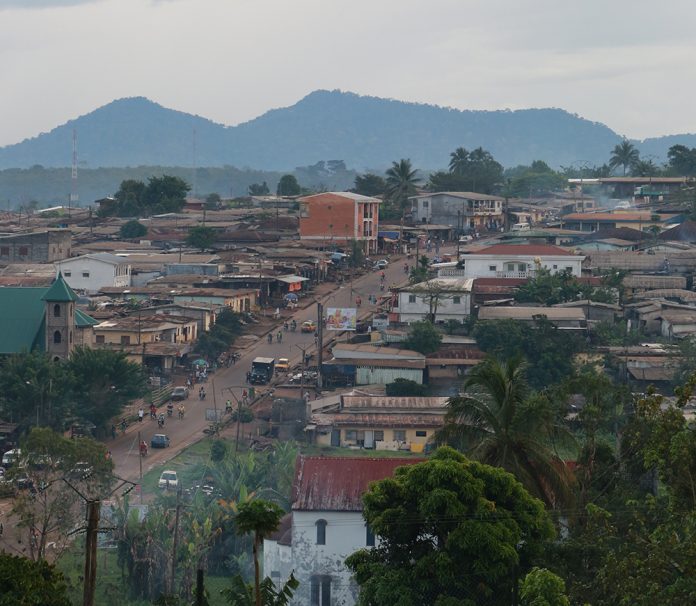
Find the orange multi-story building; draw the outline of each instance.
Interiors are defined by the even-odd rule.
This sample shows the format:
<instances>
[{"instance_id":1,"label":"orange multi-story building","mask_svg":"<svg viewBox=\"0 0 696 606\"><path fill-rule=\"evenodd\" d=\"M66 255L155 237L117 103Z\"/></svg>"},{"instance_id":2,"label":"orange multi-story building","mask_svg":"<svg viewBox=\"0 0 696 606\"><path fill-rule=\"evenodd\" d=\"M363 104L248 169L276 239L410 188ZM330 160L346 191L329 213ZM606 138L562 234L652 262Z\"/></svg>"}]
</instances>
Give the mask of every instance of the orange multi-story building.
<instances>
[{"instance_id":1,"label":"orange multi-story building","mask_svg":"<svg viewBox=\"0 0 696 606\"><path fill-rule=\"evenodd\" d=\"M333 244L346 245L353 239L361 243L366 254L376 252L379 221L379 199L348 192L326 192L300 198L300 239L325 242L328 247Z\"/></svg>"}]
</instances>

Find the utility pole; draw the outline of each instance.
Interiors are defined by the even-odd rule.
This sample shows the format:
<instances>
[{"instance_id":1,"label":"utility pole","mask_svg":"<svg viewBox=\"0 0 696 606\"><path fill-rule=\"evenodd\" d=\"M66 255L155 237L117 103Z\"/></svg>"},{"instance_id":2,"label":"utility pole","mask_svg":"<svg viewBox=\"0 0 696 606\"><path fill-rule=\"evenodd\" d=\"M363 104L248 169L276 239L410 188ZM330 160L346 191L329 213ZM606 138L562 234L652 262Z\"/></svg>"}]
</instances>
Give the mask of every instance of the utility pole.
<instances>
[{"instance_id":1,"label":"utility pole","mask_svg":"<svg viewBox=\"0 0 696 606\"><path fill-rule=\"evenodd\" d=\"M141 438L141 433L139 429L138 434L138 450L140 454L139 459L139 470L140 492L140 504L143 505L143 475L142 462L143 456L141 452L140 453L140 448L142 443Z\"/></svg>"},{"instance_id":2,"label":"utility pole","mask_svg":"<svg viewBox=\"0 0 696 606\"><path fill-rule=\"evenodd\" d=\"M179 525L181 505L181 485L179 485L177 489L177 501L175 515L175 521L173 541L172 551L171 574L169 593L173 595L174 591L176 570L176 558L178 543Z\"/></svg>"},{"instance_id":3,"label":"utility pole","mask_svg":"<svg viewBox=\"0 0 696 606\"><path fill-rule=\"evenodd\" d=\"M86 504L87 506L87 520L85 550L85 562L84 583L83 606L94 606L94 599L96 580L97 554L97 536L100 513L100 500L88 500Z\"/></svg>"},{"instance_id":4,"label":"utility pole","mask_svg":"<svg viewBox=\"0 0 696 606\"><path fill-rule=\"evenodd\" d=\"M196 589L195 606L204 606L204 572L202 568L197 569L196 585Z\"/></svg>"},{"instance_id":5,"label":"utility pole","mask_svg":"<svg viewBox=\"0 0 696 606\"><path fill-rule=\"evenodd\" d=\"M318 372L317 381L317 386L320 391L323 386L322 366L323 360L323 303L317 303L317 314L318 318L317 323L317 332L318 336L317 347Z\"/></svg>"},{"instance_id":6,"label":"utility pole","mask_svg":"<svg viewBox=\"0 0 696 606\"><path fill-rule=\"evenodd\" d=\"M238 451L238 448L240 435L241 413L241 399L235 397L237 400L237 419L236 428L235 451L235 455Z\"/></svg>"}]
</instances>

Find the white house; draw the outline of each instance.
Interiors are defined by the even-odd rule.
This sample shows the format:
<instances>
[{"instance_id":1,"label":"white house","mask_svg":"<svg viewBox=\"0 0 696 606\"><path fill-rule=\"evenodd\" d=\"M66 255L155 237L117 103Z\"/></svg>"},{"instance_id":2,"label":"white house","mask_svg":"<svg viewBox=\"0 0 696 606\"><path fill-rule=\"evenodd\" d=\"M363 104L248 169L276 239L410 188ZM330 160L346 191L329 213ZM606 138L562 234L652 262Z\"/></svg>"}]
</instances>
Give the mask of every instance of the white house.
<instances>
[{"instance_id":1,"label":"white house","mask_svg":"<svg viewBox=\"0 0 696 606\"><path fill-rule=\"evenodd\" d=\"M362 496L372 482L392 476L397 467L419 462L424 459L407 458L325 457L299 456L296 467L291 513L284 518L278 531L264 542L264 576L270 576L277 586L285 582L293 571L300 584L292 601L295 606L353 606L357 601L358 587L344 563L346 558L359 549L374 546L380 542L366 525L362 515Z\"/></svg>"},{"instance_id":2,"label":"white house","mask_svg":"<svg viewBox=\"0 0 696 606\"><path fill-rule=\"evenodd\" d=\"M460 255L460 265L463 265L464 277L471 278L489 277L498 278L525 278L532 277L539 266L547 269L553 274L566 270L570 271L574 277L580 277L582 263L585 257L571 252L563 248L550 245L522 244L518 245L508 244L497 244Z\"/></svg>"},{"instance_id":3,"label":"white house","mask_svg":"<svg viewBox=\"0 0 696 606\"><path fill-rule=\"evenodd\" d=\"M429 314L434 314L436 322L443 322L451 319L462 323L469 315L471 308L471 293L473 285L473 279L460 277L439 277L424 282L404 287L399 290L397 303L392 309L392 314L397 314L399 323L410 323L427 319Z\"/></svg>"},{"instance_id":4,"label":"white house","mask_svg":"<svg viewBox=\"0 0 696 606\"><path fill-rule=\"evenodd\" d=\"M126 258L107 253L93 253L56 262L55 264L62 273L66 282L75 290L84 291L90 294L97 293L102 287L127 287L131 285L131 266Z\"/></svg>"}]
</instances>

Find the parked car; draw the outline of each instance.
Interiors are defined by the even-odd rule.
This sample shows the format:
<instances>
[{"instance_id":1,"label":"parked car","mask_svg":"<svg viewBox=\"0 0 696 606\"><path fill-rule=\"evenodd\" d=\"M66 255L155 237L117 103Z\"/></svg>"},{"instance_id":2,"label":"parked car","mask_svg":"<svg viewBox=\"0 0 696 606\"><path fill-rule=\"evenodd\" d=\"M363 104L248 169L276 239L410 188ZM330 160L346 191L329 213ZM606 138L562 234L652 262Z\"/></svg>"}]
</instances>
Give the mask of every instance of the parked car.
<instances>
[{"instance_id":1,"label":"parked car","mask_svg":"<svg viewBox=\"0 0 696 606\"><path fill-rule=\"evenodd\" d=\"M178 488L178 481L177 472L172 470L166 470L162 472L158 482L158 487L161 489L174 489Z\"/></svg>"},{"instance_id":2,"label":"parked car","mask_svg":"<svg viewBox=\"0 0 696 606\"><path fill-rule=\"evenodd\" d=\"M383 260L379 260L375 263L374 268L376 270L383 270L387 268L389 264L389 262L385 259L381 259Z\"/></svg>"},{"instance_id":3,"label":"parked car","mask_svg":"<svg viewBox=\"0 0 696 606\"><path fill-rule=\"evenodd\" d=\"M93 473L93 469L89 462L83 461L77 461L69 473L69 476L75 479L86 479Z\"/></svg>"},{"instance_id":4,"label":"parked car","mask_svg":"<svg viewBox=\"0 0 696 606\"><path fill-rule=\"evenodd\" d=\"M4 453L1 464L3 468L9 468L18 463L21 456L21 449L13 449Z\"/></svg>"},{"instance_id":5,"label":"parked car","mask_svg":"<svg viewBox=\"0 0 696 606\"><path fill-rule=\"evenodd\" d=\"M276 373L288 372L289 368L289 359L287 358L278 358L278 359L275 365L275 369Z\"/></svg>"},{"instance_id":6,"label":"parked car","mask_svg":"<svg viewBox=\"0 0 696 606\"><path fill-rule=\"evenodd\" d=\"M170 446L170 441L169 437L165 434L154 434L151 440L151 448L165 448Z\"/></svg>"},{"instance_id":7,"label":"parked car","mask_svg":"<svg viewBox=\"0 0 696 606\"><path fill-rule=\"evenodd\" d=\"M171 400L185 400L189 398L189 391L187 387L182 386L178 386L173 389L171 396Z\"/></svg>"},{"instance_id":8,"label":"parked car","mask_svg":"<svg viewBox=\"0 0 696 606\"><path fill-rule=\"evenodd\" d=\"M317 327L315 322L310 320L302 323L301 328L301 332L306 333L311 333L315 332Z\"/></svg>"}]
</instances>

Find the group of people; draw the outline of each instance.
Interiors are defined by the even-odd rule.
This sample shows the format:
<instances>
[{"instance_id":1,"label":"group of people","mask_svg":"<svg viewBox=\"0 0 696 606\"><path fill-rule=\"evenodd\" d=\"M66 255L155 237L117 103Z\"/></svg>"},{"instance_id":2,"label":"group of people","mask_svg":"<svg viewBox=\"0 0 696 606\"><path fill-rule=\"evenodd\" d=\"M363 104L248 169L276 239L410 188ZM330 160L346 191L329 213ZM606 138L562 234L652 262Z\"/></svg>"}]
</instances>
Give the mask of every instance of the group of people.
<instances>
[{"instance_id":1,"label":"group of people","mask_svg":"<svg viewBox=\"0 0 696 606\"><path fill-rule=\"evenodd\" d=\"M282 343L283 337L282 331L278 331L276 335L276 339L277 343ZM273 341L273 334L269 332L267 336L267 341L270 345Z\"/></svg>"}]
</instances>

